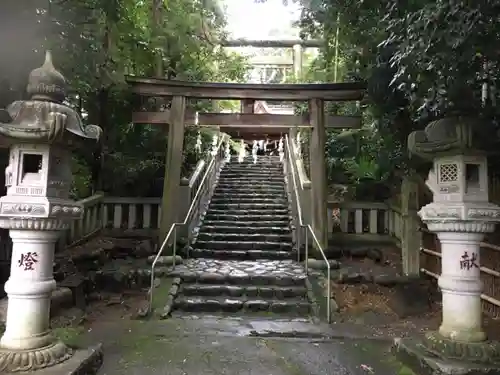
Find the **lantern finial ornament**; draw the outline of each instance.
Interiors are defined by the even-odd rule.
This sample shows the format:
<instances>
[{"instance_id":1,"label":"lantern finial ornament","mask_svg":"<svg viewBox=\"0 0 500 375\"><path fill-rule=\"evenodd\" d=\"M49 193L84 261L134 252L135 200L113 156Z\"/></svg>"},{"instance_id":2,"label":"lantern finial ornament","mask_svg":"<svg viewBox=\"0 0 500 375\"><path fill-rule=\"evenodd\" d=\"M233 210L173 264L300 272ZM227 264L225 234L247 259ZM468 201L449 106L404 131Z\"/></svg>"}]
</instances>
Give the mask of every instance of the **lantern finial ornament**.
<instances>
[{"instance_id":1,"label":"lantern finial ornament","mask_svg":"<svg viewBox=\"0 0 500 375\"><path fill-rule=\"evenodd\" d=\"M51 101L61 103L65 100L67 87L66 80L62 74L54 68L52 60L52 55L50 51L46 51L44 64L40 67L33 70L29 76L27 88L27 92L31 99L34 100Z\"/></svg>"}]
</instances>

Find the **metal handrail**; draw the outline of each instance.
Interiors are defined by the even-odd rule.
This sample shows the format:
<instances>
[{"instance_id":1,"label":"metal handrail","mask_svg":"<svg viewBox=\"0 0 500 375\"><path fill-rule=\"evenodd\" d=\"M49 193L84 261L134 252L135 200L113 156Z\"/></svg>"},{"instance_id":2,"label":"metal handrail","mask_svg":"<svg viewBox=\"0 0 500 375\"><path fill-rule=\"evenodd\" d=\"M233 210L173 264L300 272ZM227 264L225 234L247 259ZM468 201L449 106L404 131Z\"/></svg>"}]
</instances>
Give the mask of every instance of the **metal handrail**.
<instances>
[{"instance_id":1,"label":"metal handrail","mask_svg":"<svg viewBox=\"0 0 500 375\"><path fill-rule=\"evenodd\" d=\"M187 212L183 222L176 222L172 224L165 238L160 247L151 267L151 281L149 293L149 300L148 313L150 313L152 309L155 272L156 265L166 246L173 232L173 269L176 265L176 257L177 227L186 225L190 217L193 212L205 183L205 182L216 162L218 156L221 150L221 148L227 137L223 135L216 149L213 151L213 156L209 164L205 170L205 172L199 184L195 195ZM189 240L188 245L189 247Z\"/></svg>"},{"instance_id":2,"label":"metal handrail","mask_svg":"<svg viewBox=\"0 0 500 375\"><path fill-rule=\"evenodd\" d=\"M331 324L331 267L322 247L319 242L310 224L303 224L302 210L299 197L298 188L294 166L292 162L292 149L288 135L285 135L285 139L287 152L288 166L290 168L292 176L293 186L297 211L298 223L301 230L298 231L297 239L298 251L298 260L300 260L300 248L301 244L300 237L300 233L302 229L306 229L305 242L305 265L306 275L308 272L308 264L309 248L307 231L309 231L315 244L317 249L321 254L327 266L327 276L328 280L327 287L327 322Z\"/></svg>"}]
</instances>

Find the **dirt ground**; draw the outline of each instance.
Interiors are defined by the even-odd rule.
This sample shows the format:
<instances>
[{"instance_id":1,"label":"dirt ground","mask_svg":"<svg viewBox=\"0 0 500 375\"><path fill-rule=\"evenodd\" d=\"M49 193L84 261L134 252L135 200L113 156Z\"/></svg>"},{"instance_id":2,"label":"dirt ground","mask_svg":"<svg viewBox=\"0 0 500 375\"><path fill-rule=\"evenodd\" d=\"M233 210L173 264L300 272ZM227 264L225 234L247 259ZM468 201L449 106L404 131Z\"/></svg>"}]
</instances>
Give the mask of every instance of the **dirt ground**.
<instances>
[{"instance_id":1,"label":"dirt ground","mask_svg":"<svg viewBox=\"0 0 500 375\"><path fill-rule=\"evenodd\" d=\"M399 302L394 302L395 296L394 290L390 288L371 284L370 285L364 284L354 285L332 284L333 289L332 293L339 307L338 321L345 323L349 323L369 326L377 336L382 336L397 337L411 335L417 333L421 333L438 328L441 320L441 307L439 303L433 303L429 308L427 312L421 315L413 316L402 318L395 313L390 304Z\"/></svg>"},{"instance_id":2,"label":"dirt ground","mask_svg":"<svg viewBox=\"0 0 500 375\"><path fill-rule=\"evenodd\" d=\"M361 327L365 330L369 330L371 335L382 337L398 337L416 334L437 329L441 321L441 308L440 295L435 283L431 281L429 293L428 305L423 312L413 315L401 317L395 312L393 307L398 304L404 304L394 287L386 287L373 284L356 284L352 285L332 283L332 294L339 308L339 312L335 315L333 324L357 327ZM92 329L96 323L135 319L140 308L145 306L147 295L147 289L132 291L125 291L121 293L114 293L102 292L93 294L85 312L75 308L64 311L52 320L53 328L76 326ZM369 259L356 259L350 258L340 259L343 269L348 269L352 272L378 274L399 274L401 267L400 250L395 248L383 249L383 262L377 263ZM484 324L490 338L500 339L500 320L485 316Z\"/></svg>"},{"instance_id":3,"label":"dirt ground","mask_svg":"<svg viewBox=\"0 0 500 375\"><path fill-rule=\"evenodd\" d=\"M332 283L332 295L340 309L337 318L337 322L370 327L374 335L394 337L406 336L437 329L441 322L441 298L435 280L429 280L429 292L428 305L424 312L412 316L401 317L394 311L393 306L406 302L401 300L394 287L386 287L373 284L359 284L351 285ZM401 264L400 249L392 248L381 249L384 254L382 262L377 263L369 259L356 259L350 258L340 259L342 266L359 273L384 274L400 274ZM490 338L500 339L500 319L484 316L484 323L485 328Z\"/></svg>"},{"instance_id":4,"label":"dirt ground","mask_svg":"<svg viewBox=\"0 0 500 375\"><path fill-rule=\"evenodd\" d=\"M89 302L85 311L83 311L75 307L70 309L66 309L52 319L51 324L53 328L77 327L84 327L90 329L97 323L102 322L115 322L118 320L126 320L135 319L140 308L145 307L147 291L127 291L122 293L96 293L91 296L92 298Z\"/></svg>"}]
</instances>

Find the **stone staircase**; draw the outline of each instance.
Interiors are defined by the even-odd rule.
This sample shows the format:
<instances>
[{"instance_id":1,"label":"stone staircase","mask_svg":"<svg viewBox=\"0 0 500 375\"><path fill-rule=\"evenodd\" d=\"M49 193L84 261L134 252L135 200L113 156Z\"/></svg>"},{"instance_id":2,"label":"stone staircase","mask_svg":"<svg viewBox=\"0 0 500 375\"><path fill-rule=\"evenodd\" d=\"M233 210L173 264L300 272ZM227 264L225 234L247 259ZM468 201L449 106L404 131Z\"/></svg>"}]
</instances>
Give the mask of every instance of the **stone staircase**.
<instances>
[{"instance_id":1,"label":"stone staircase","mask_svg":"<svg viewBox=\"0 0 500 375\"><path fill-rule=\"evenodd\" d=\"M191 257L244 260L267 259L280 260L293 258L292 235L290 225L290 217L282 165L277 157L260 157L257 164L247 161L240 164L235 160L224 167L220 174L219 180L203 223L200 229L195 246L191 253Z\"/></svg>"},{"instance_id":2,"label":"stone staircase","mask_svg":"<svg viewBox=\"0 0 500 375\"><path fill-rule=\"evenodd\" d=\"M277 156L261 156L255 165L250 158L239 164L235 158L223 167L213 196L196 240L189 252L190 259L176 269L176 273L183 281L173 305L173 313L182 312L238 313L277 313L289 316L308 316L311 307L307 298L306 275L302 265L294 261L296 255L292 238L291 220L282 164Z\"/></svg>"}]
</instances>

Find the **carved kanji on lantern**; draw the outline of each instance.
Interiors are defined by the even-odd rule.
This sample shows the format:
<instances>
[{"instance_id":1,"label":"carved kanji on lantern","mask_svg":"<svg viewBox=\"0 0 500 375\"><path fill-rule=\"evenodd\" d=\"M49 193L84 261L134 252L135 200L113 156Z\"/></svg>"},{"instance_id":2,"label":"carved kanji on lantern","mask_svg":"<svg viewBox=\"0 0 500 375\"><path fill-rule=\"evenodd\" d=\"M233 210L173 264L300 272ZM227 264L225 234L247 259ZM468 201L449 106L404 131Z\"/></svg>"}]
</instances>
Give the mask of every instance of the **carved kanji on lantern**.
<instances>
[{"instance_id":1,"label":"carved kanji on lantern","mask_svg":"<svg viewBox=\"0 0 500 375\"><path fill-rule=\"evenodd\" d=\"M38 253L36 252L29 252L25 253L22 253L19 260L18 261L18 266L24 268L24 271L32 271L35 264L38 263Z\"/></svg>"}]
</instances>

